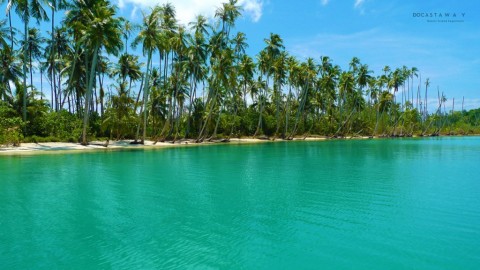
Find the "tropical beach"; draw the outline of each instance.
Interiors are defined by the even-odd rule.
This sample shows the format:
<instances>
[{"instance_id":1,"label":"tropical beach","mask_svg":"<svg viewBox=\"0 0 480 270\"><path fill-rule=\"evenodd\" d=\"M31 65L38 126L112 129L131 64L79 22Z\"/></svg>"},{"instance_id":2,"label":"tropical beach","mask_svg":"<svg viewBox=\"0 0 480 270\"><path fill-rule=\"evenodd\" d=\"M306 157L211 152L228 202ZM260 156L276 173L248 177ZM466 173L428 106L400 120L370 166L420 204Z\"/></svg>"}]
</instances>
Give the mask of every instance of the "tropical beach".
<instances>
[{"instance_id":1,"label":"tropical beach","mask_svg":"<svg viewBox=\"0 0 480 270\"><path fill-rule=\"evenodd\" d=\"M147 8L136 24L118 15L119 9L107 1L72 1L51 8L51 29L43 31L30 23L50 20L46 8L35 4L30 11L20 3L9 4L6 10L10 20L14 14L23 15L22 10L33 13L14 27L9 20L1 20L1 34L2 82L0 90L0 144L7 145L34 142L77 142L87 146L91 141L132 139L141 143L147 140L175 142L182 139L193 139L197 142L246 137L279 139L289 139L299 136L319 136L336 137L363 136L400 137L479 134L480 111L476 99L465 97L468 92L456 92L457 96L445 91L417 67L403 64L392 66L388 63L375 63L376 72L358 56L352 56L346 65L337 63L327 55L300 57L288 51L282 35L272 32L263 38L255 53L247 53L249 46L248 33L237 30L236 25L243 15L244 6L235 1L226 2L211 10L212 18L199 14L189 22L178 21L176 7L170 3ZM60 18L55 26L55 15L58 10L64 12Z\"/></svg>"},{"instance_id":2,"label":"tropical beach","mask_svg":"<svg viewBox=\"0 0 480 270\"><path fill-rule=\"evenodd\" d=\"M33 154L43 154L47 153L54 154L62 154L76 152L81 152L95 150L127 150L140 149L144 150L153 149L173 147L193 146L222 144L247 144L271 142L271 140L248 138L231 138L228 142L220 140L218 141L204 142L200 145L193 140L187 140L179 141L174 144L171 142L164 142L146 141L142 144L135 144L134 141L116 141L112 142L102 141L95 141L91 142L87 145L83 145L79 143L57 142L33 143L23 143L19 146L5 146L0 148L0 155ZM295 138L292 140L320 141L328 138L316 137L308 137L306 138Z\"/></svg>"},{"instance_id":3,"label":"tropical beach","mask_svg":"<svg viewBox=\"0 0 480 270\"><path fill-rule=\"evenodd\" d=\"M431 4L417 1L327 0L298 2L255 0L111 0L0 0L0 53L0 269L469 269L480 266L480 182L475 168L480 164L480 145L479 16L470 11L480 9L478 2L449 0Z\"/></svg>"}]
</instances>

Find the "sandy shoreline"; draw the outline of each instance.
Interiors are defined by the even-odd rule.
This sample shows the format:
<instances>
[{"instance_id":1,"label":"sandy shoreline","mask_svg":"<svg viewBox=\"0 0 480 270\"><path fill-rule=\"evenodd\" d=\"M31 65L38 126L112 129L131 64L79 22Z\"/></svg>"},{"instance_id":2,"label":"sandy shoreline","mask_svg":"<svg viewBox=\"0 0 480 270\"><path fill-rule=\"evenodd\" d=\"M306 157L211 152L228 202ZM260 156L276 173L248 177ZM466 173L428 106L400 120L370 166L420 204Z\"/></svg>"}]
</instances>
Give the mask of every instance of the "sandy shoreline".
<instances>
[{"instance_id":1,"label":"sandy shoreline","mask_svg":"<svg viewBox=\"0 0 480 270\"><path fill-rule=\"evenodd\" d=\"M105 141L92 141L89 145L85 146L78 143L58 142L32 143L22 143L19 147L7 146L0 146L0 155L22 155L56 153L68 153L92 151L120 150L143 149L155 149L175 147L198 146L205 145L228 144L245 144L260 143L275 142L271 140L248 138L231 138L229 142L220 142L222 141L197 143L192 140L185 140L177 142L174 144L170 142L157 142L155 145L153 141L145 141L145 145L137 144L129 144L133 140L110 141L107 147L105 147ZM293 140L302 140L315 141L326 140L326 137L308 137L306 138L296 138ZM277 139L276 142L285 140Z\"/></svg>"},{"instance_id":2,"label":"sandy shoreline","mask_svg":"<svg viewBox=\"0 0 480 270\"><path fill-rule=\"evenodd\" d=\"M94 151L134 150L141 150L158 149L176 147L186 147L212 145L227 144L247 144L279 142L285 141L287 140L279 139L274 140L270 139L242 138L231 138L229 142L216 141L210 142L195 143L194 140L184 140L178 141L174 144L171 142L157 142L155 145L153 141L147 140L144 145L140 144L130 144L133 140L110 141L107 147L105 147L105 141L92 141L89 145L85 146L78 143L60 142L30 143L22 143L19 147L7 146L0 146L0 156L19 155L48 154L71 153L80 153ZM321 141L330 140L332 139L325 136L313 136L309 137L298 137L293 139L293 141ZM333 138L333 140L342 139L346 140L365 139L373 139L370 137L364 136L362 137L355 137ZM388 137L372 137L375 139L388 139ZM480 135L462 135L465 136L480 136Z\"/></svg>"}]
</instances>

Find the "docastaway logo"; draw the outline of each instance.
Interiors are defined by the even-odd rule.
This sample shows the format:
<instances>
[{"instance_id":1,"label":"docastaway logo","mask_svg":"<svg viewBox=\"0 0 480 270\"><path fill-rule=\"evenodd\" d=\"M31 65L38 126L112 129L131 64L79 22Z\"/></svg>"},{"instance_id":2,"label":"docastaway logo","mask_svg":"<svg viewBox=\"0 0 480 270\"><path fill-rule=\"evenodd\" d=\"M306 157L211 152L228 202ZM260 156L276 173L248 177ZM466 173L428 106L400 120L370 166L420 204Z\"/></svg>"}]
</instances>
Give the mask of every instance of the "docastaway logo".
<instances>
[{"instance_id":1,"label":"docastaway logo","mask_svg":"<svg viewBox=\"0 0 480 270\"><path fill-rule=\"evenodd\" d=\"M466 12L413 12L412 15L413 18L424 19L426 19L426 22L445 22L449 23L464 22L464 21L466 17Z\"/></svg>"}]
</instances>

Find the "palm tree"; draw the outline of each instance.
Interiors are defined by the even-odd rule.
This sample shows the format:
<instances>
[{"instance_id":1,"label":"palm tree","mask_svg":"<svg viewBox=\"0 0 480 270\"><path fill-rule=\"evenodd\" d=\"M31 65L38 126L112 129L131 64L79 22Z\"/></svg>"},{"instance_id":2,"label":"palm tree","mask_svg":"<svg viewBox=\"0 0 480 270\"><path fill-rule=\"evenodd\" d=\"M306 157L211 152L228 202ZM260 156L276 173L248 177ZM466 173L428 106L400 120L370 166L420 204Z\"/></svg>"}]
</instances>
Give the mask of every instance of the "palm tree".
<instances>
[{"instance_id":1,"label":"palm tree","mask_svg":"<svg viewBox=\"0 0 480 270\"><path fill-rule=\"evenodd\" d=\"M283 94L282 87L285 82L287 76L286 71L286 60L288 56L286 52L282 51L273 64L274 86L274 93L276 108L276 122L277 128L276 126L275 136L277 136L279 131L281 121L280 118L280 112L281 106L280 102L282 98ZM282 132L282 138L285 138L286 134Z\"/></svg>"},{"instance_id":2,"label":"palm tree","mask_svg":"<svg viewBox=\"0 0 480 270\"><path fill-rule=\"evenodd\" d=\"M254 73L255 69L255 64L250 56L243 54L240 60L239 65L239 74L240 78L239 82L243 87L243 97L244 105L245 109L247 107L247 103L246 99L248 88L253 82Z\"/></svg>"},{"instance_id":3,"label":"palm tree","mask_svg":"<svg viewBox=\"0 0 480 270\"><path fill-rule=\"evenodd\" d=\"M8 30L10 35L9 39L11 43L10 48L12 50L13 50L14 42L14 28L12 27L11 12L11 7L14 5L16 5L16 2L12 0L0 0L0 5L1 5L6 2L9 4L7 4L6 13L9 19L9 30ZM6 33L6 30L1 29L0 32L2 32ZM6 21L5 24L6 26ZM1 33L0 35L1 37Z\"/></svg>"},{"instance_id":4,"label":"palm tree","mask_svg":"<svg viewBox=\"0 0 480 270\"><path fill-rule=\"evenodd\" d=\"M418 69L415 67L411 67L409 75L410 73L411 83L411 103L414 104L414 100L413 93L414 93L413 88L413 78L414 76L418 78Z\"/></svg>"},{"instance_id":5,"label":"palm tree","mask_svg":"<svg viewBox=\"0 0 480 270\"><path fill-rule=\"evenodd\" d=\"M338 135L347 124L355 111L353 106L350 113L344 121L343 118L343 110L348 108L348 100L354 95L355 89L355 79L354 75L351 70L347 72L345 71L340 74L339 80L339 96L340 118L339 125L338 129L335 134L335 136Z\"/></svg>"},{"instance_id":6,"label":"palm tree","mask_svg":"<svg viewBox=\"0 0 480 270\"><path fill-rule=\"evenodd\" d=\"M298 101L299 106L297 112L294 127L287 139L293 139L297 132L300 119L302 115L305 123L306 110L305 109L307 105L314 87L316 84L318 67L313 58L307 58L306 62L303 62L300 66L300 71L298 80L300 91L298 95Z\"/></svg>"},{"instance_id":7,"label":"palm tree","mask_svg":"<svg viewBox=\"0 0 480 270\"><path fill-rule=\"evenodd\" d=\"M50 6L51 10L51 44L56 44L56 40L55 17L55 12L67 8L68 4L69 3L65 0L48 0L48 5ZM52 67L51 71L52 81L52 92L56 91L56 69ZM50 46L50 54L52 57L56 55L56 50L55 50L57 46ZM58 109L58 106L56 106L56 109ZM54 59L53 57L52 60ZM60 95L60 90L59 93Z\"/></svg>"},{"instance_id":8,"label":"palm tree","mask_svg":"<svg viewBox=\"0 0 480 270\"><path fill-rule=\"evenodd\" d=\"M195 38L197 37L201 37L205 38L208 34L208 31L211 30L211 26L208 23L208 21L206 17L202 15L197 15L194 22L190 22L189 24L194 33Z\"/></svg>"},{"instance_id":9,"label":"palm tree","mask_svg":"<svg viewBox=\"0 0 480 270\"><path fill-rule=\"evenodd\" d=\"M235 94L231 93L236 86L236 78L235 69L233 64L234 56L233 49L227 48L223 50L219 56L219 60L211 67L214 78L214 82L213 87L216 89L215 94L215 98L219 100L215 102L218 104L218 112L214 130L213 133L208 140L216 138L221 115L223 111L227 97L230 95L232 101L235 99Z\"/></svg>"},{"instance_id":10,"label":"palm tree","mask_svg":"<svg viewBox=\"0 0 480 270\"><path fill-rule=\"evenodd\" d=\"M372 77L370 74L374 72L370 70L369 70L367 64L361 64L359 68L358 69L356 80L356 82L360 91L363 92L363 89L367 86L368 82Z\"/></svg>"},{"instance_id":11,"label":"palm tree","mask_svg":"<svg viewBox=\"0 0 480 270\"><path fill-rule=\"evenodd\" d=\"M333 123L335 115L334 111L335 107L335 100L337 100L337 95L336 91L339 77L341 71L339 66L334 66L331 61L328 57L321 57L322 62L320 68L320 75L321 73L320 83L321 91L323 91L323 96L325 100L326 98L327 107L326 109L330 125L329 129L333 128Z\"/></svg>"},{"instance_id":12,"label":"palm tree","mask_svg":"<svg viewBox=\"0 0 480 270\"><path fill-rule=\"evenodd\" d=\"M126 87L126 96L130 96L131 87L133 82L138 81L142 76L141 69L141 65L139 62L138 56L133 55L126 53L121 55L114 69L113 74L119 77L120 81L120 84L127 84L127 77L129 80L128 87Z\"/></svg>"},{"instance_id":13,"label":"palm tree","mask_svg":"<svg viewBox=\"0 0 480 270\"><path fill-rule=\"evenodd\" d=\"M275 137L277 134L279 129L280 119L280 105L281 87L283 83L285 76L285 56L281 57L284 48L282 38L277 34L271 33L269 39L264 40L267 45L265 49L267 61L270 68L266 69L267 81L268 83L270 75L274 75L273 88L273 97L275 98L277 127L276 128Z\"/></svg>"},{"instance_id":14,"label":"palm tree","mask_svg":"<svg viewBox=\"0 0 480 270\"><path fill-rule=\"evenodd\" d=\"M171 116L172 126L169 133L166 137L170 137L174 130L175 127L178 132L179 118L182 116L178 113L183 109L183 103L180 103L179 97L186 88L184 87L187 83L186 82L188 62L188 55L187 42L190 38L189 34L188 34L183 26L179 26L177 29L177 33L170 40L172 48L174 55L174 61L172 61L174 71L172 74L174 81L173 87L172 89L174 94L170 96L173 97L173 109L171 112ZM175 124L172 123L176 115L178 116ZM179 111L177 109L177 104L182 106ZM177 137L177 133L175 133L175 137ZM181 97L185 99L185 96Z\"/></svg>"},{"instance_id":15,"label":"palm tree","mask_svg":"<svg viewBox=\"0 0 480 270\"><path fill-rule=\"evenodd\" d=\"M15 8L15 11L24 23L24 43L27 43L28 34L28 29L29 21L31 17L36 19L38 23L44 20L48 20L47 14L41 5L39 0L9 0L7 6L7 13L10 14L11 7ZM23 105L22 107L23 121L26 121L26 118L27 88L26 82L27 64L28 53L25 51L23 55L24 62L23 63ZM12 38L13 40L13 33Z\"/></svg>"},{"instance_id":16,"label":"palm tree","mask_svg":"<svg viewBox=\"0 0 480 270\"><path fill-rule=\"evenodd\" d=\"M144 14L143 19L143 23L137 37L133 40L132 46L135 48L138 44L142 43L142 51L144 56L147 55L147 65L143 80L144 80L143 87L139 91L139 95L143 90L143 102L141 111L143 111L143 133L141 143L143 144L145 140L146 135L147 117L147 108L149 85L149 80L152 57L153 52L157 49L158 44L157 43L160 38L159 24L160 22L160 11L159 7L152 9L149 15Z\"/></svg>"},{"instance_id":17,"label":"palm tree","mask_svg":"<svg viewBox=\"0 0 480 270\"><path fill-rule=\"evenodd\" d=\"M260 73L256 83L258 91L258 98L257 102L258 102L259 117L256 130L253 136L254 138L259 134L262 123L263 114L263 110L265 105L266 97L269 91L268 82L268 75L267 77L267 81L263 81L263 76L267 73L269 68L268 61L268 56L266 50L262 50L257 56L257 66Z\"/></svg>"},{"instance_id":18,"label":"palm tree","mask_svg":"<svg viewBox=\"0 0 480 270\"><path fill-rule=\"evenodd\" d=\"M128 40L133 31L134 29L135 31L136 26L132 24L132 23L123 17L120 17L120 21L121 19L123 33L122 34L125 41L125 54L128 54Z\"/></svg>"},{"instance_id":19,"label":"palm tree","mask_svg":"<svg viewBox=\"0 0 480 270\"><path fill-rule=\"evenodd\" d=\"M7 43L11 38L9 35L9 29L6 25L6 20L0 20L0 49L4 49L3 48L8 46L8 43Z\"/></svg>"},{"instance_id":20,"label":"palm tree","mask_svg":"<svg viewBox=\"0 0 480 270\"><path fill-rule=\"evenodd\" d=\"M291 115L290 108L290 104L292 97L293 99L292 88L297 84L298 80L299 70L299 65L300 65L297 59L293 56L289 56L286 60L286 69L288 74L287 79L288 87L288 91L286 103L285 114L285 122L284 131L285 137L288 133L289 123L290 113Z\"/></svg>"},{"instance_id":21,"label":"palm tree","mask_svg":"<svg viewBox=\"0 0 480 270\"><path fill-rule=\"evenodd\" d=\"M30 28L28 31L28 36L25 40L21 42L21 50L22 54L28 54L29 58L30 82L30 86L33 90L33 68L32 63L34 59L39 60L43 55L42 51L43 51L42 45L45 41L45 39L41 37L39 29L35 28Z\"/></svg>"},{"instance_id":22,"label":"palm tree","mask_svg":"<svg viewBox=\"0 0 480 270\"><path fill-rule=\"evenodd\" d=\"M242 9L240 6L236 5L238 1L239 0L230 0L226 3L223 3L221 7L220 7L216 10L215 17L219 17L221 24L221 31L223 34L226 40L228 41L231 28L234 26L236 20L241 14Z\"/></svg>"},{"instance_id":23,"label":"palm tree","mask_svg":"<svg viewBox=\"0 0 480 270\"><path fill-rule=\"evenodd\" d=\"M207 75L206 63L207 59L207 46L205 42L204 33L200 30L195 30L195 35L190 38L190 45L187 49L187 59L188 57L187 66L187 72L190 77L190 83L189 104L187 120L187 125L185 135L186 139L189 136L190 130L192 111L193 106L196 96L197 84L205 79ZM200 26L196 25L201 28L203 28L206 26Z\"/></svg>"},{"instance_id":24,"label":"palm tree","mask_svg":"<svg viewBox=\"0 0 480 270\"><path fill-rule=\"evenodd\" d=\"M123 44L121 37L121 27L120 20L115 17L116 13L115 9L111 6L109 2L104 0L98 2L93 5L93 9L84 12L88 12L88 23L81 29L82 37L80 41L92 56L91 62L91 66L87 73L87 75L89 71L87 89L85 99L83 126L82 141L83 146L87 144L87 130L89 115L89 110L92 97L92 92L98 60L99 50L104 49L109 54L117 55L122 48Z\"/></svg>"},{"instance_id":25,"label":"palm tree","mask_svg":"<svg viewBox=\"0 0 480 270\"><path fill-rule=\"evenodd\" d=\"M110 60L106 57L100 54L98 57L97 66L97 70L96 70L98 78L98 93L97 92L97 88L95 86L95 90L94 95L96 97L95 106L95 110L98 114L98 106L96 105L100 104L100 112L102 116L104 113L104 107L105 89L104 85L105 79L105 75L110 75L112 70L111 64ZM97 99L97 93L99 97Z\"/></svg>"},{"instance_id":26,"label":"palm tree","mask_svg":"<svg viewBox=\"0 0 480 270\"><path fill-rule=\"evenodd\" d=\"M378 110L380 113L380 118L383 118L384 113L390 111L392 107L393 103L393 95L388 91L382 91L380 94L380 96L378 106ZM377 118L377 122L375 127L374 134L376 134L379 122Z\"/></svg>"},{"instance_id":27,"label":"palm tree","mask_svg":"<svg viewBox=\"0 0 480 270\"><path fill-rule=\"evenodd\" d=\"M428 101L427 97L428 95L428 88L430 85L430 81L428 77L425 82L425 95L424 99L422 123L424 125L427 120L428 114L428 109L427 105ZM426 128L424 127L422 131L422 135L426 132Z\"/></svg>"},{"instance_id":28,"label":"palm tree","mask_svg":"<svg viewBox=\"0 0 480 270\"><path fill-rule=\"evenodd\" d=\"M428 101L427 98L428 92L428 88L430 85L430 81L428 77L425 82L425 96L424 101L425 99L424 106L424 118L426 121L427 114L428 116L428 109L427 105Z\"/></svg>"},{"instance_id":29,"label":"palm tree","mask_svg":"<svg viewBox=\"0 0 480 270\"><path fill-rule=\"evenodd\" d=\"M9 46L5 46L0 51L0 100L12 102L12 97L13 97L11 89L10 84L15 84L22 75L21 65L19 60L16 54L11 50Z\"/></svg>"},{"instance_id":30,"label":"palm tree","mask_svg":"<svg viewBox=\"0 0 480 270\"><path fill-rule=\"evenodd\" d=\"M54 39L47 40L47 45L44 51L45 53L45 57L47 61L46 66L51 83L51 108L58 111L61 106L62 102L61 98L62 94L62 87L61 89L62 81L62 71L64 72L65 63L64 58L73 54L73 51L71 47L71 42L65 27L58 27L54 29L55 32ZM64 94L64 101L66 97L67 99L68 94ZM58 73L58 76L55 75Z\"/></svg>"}]
</instances>

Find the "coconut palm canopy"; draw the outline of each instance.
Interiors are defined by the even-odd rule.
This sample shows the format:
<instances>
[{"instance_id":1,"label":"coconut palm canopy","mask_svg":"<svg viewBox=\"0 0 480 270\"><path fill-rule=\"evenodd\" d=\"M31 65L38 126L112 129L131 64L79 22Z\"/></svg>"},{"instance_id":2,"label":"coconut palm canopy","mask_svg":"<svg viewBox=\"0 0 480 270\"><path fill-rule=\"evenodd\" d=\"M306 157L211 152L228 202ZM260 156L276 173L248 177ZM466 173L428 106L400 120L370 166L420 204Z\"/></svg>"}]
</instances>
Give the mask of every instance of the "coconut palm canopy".
<instances>
[{"instance_id":1,"label":"coconut palm canopy","mask_svg":"<svg viewBox=\"0 0 480 270\"><path fill-rule=\"evenodd\" d=\"M236 23L242 15L243 9L236 0L230 0L220 5L214 12L215 22L201 15L186 25L178 22L175 5L171 4L158 5L143 12L141 23L136 24L118 15L118 9L107 0L54 2L9 2L7 12L16 12L22 19L22 25L10 25L7 20L0 20L0 94L3 117L11 119L0 124L0 143L8 131L15 130L16 138L47 137L65 140L80 141L85 145L92 137L108 137L114 139L130 138L142 142L146 139L164 140L193 139L198 142L220 138L228 139L233 136L264 136L287 139L310 134L332 136L403 136L474 132L478 124L478 111L465 112L460 101L449 100L439 88L433 87L429 78L421 78L420 71L415 67L386 65L379 74L374 73L367 62L354 56L346 68L342 68L326 55L302 59L287 51L282 34L272 33L263 39L263 47L254 55L247 54L248 34L237 30ZM59 28L52 22L51 29L43 32L31 22L55 20L55 12L62 9L66 11ZM433 98L437 100L433 109L429 99ZM33 81L40 77L40 87ZM453 109L446 110L447 101Z\"/></svg>"}]
</instances>

